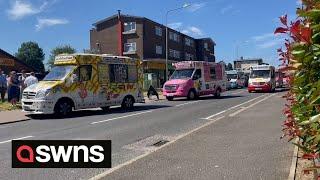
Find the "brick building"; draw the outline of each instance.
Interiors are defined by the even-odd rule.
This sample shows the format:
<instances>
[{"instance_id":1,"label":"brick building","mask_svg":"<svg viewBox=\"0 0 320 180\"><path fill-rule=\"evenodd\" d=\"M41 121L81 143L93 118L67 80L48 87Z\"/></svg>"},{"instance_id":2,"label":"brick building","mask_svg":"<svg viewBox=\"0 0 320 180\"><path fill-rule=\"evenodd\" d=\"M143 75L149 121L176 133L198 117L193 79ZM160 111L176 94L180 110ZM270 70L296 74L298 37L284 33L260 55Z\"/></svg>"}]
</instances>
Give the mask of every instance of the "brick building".
<instances>
[{"instance_id":1,"label":"brick building","mask_svg":"<svg viewBox=\"0 0 320 180\"><path fill-rule=\"evenodd\" d=\"M22 61L13 56L5 51L1 49L0 50L0 68L7 74L9 74L9 72L15 70L13 71L21 72L21 70L32 71L34 71L34 69Z\"/></svg>"},{"instance_id":2,"label":"brick building","mask_svg":"<svg viewBox=\"0 0 320 180\"><path fill-rule=\"evenodd\" d=\"M242 72L246 73L250 73L250 68L253 66L264 64L263 61L264 60L260 58L252 59L244 59L242 56L241 58L235 61L234 62L234 69L235 69Z\"/></svg>"},{"instance_id":3,"label":"brick building","mask_svg":"<svg viewBox=\"0 0 320 180\"><path fill-rule=\"evenodd\" d=\"M90 50L98 53L129 56L134 58L141 59L143 62L145 73L145 80L156 81L151 83L158 88L162 84L165 76L166 42L166 27L163 25L144 17L117 14L92 24L95 27L90 30ZM172 62L187 60L194 60L215 62L214 50L215 42L210 38L196 39L172 29L168 27L168 67L170 72L173 72Z\"/></svg>"}]
</instances>

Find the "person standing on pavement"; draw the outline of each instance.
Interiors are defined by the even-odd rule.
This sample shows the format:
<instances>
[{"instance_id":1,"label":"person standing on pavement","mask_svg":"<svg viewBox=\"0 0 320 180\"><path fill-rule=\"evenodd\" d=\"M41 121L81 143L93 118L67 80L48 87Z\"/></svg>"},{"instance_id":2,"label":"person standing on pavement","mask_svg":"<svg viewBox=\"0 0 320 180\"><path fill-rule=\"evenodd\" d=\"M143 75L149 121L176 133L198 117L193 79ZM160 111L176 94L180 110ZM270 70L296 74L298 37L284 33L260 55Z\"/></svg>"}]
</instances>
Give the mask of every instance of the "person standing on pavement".
<instances>
[{"instance_id":1,"label":"person standing on pavement","mask_svg":"<svg viewBox=\"0 0 320 180\"><path fill-rule=\"evenodd\" d=\"M16 105L17 101L19 101L20 95L20 85L17 75L15 71L12 71L10 74L10 76L8 82L8 100L12 105Z\"/></svg>"},{"instance_id":2,"label":"person standing on pavement","mask_svg":"<svg viewBox=\"0 0 320 180\"><path fill-rule=\"evenodd\" d=\"M7 89L7 78L3 71L0 69L0 89L1 101L4 102L5 100L5 96Z\"/></svg>"},{"instance_id":3,"label":"person standing on pavement","mask_svg":"<svg viewBox=\"0 0 320 180\"><path fill-rule=\"evenodd\" d=\"M20 85L20 97L18 98L21 98L23 91L26 87L24 83L24 82L27 77L27 75L24 69L23 71L22 69L21 74L22 72L21 76L18 77L18 78Z\"/></svg>"},{"instance_id":4,"label":"person standing on pavement","mask_svg":"<svg viewBox=\"0 0 320 180\"><path fill-rule=\"evenodd\" d=\"M30 85L38 83L38 79L35 77L35 73L33 71L32 73L31 71L30 76L27 77L24 81L24 85L25 87L29 87Z\"/></svg>"}]
</instances>

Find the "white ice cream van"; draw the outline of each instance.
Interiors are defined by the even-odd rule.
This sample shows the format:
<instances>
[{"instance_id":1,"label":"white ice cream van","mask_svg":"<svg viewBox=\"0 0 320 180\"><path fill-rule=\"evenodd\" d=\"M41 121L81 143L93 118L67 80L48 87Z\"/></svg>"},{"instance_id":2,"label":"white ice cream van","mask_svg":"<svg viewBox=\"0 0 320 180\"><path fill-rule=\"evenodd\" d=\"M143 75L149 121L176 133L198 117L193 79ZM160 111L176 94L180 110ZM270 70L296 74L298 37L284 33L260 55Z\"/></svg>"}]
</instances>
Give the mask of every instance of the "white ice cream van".
<instances>
[{"instance_id":1,"label":"white ice cream van","mask_svg":"<svg viewBox=\"0 0 320 180\"><path fill-rule=\"evenodd\" d=\"M259 91L267 92L271 92L275 91L276 85L275 72L275 68L274 66L266 65L259 65L251 67L251 70L249 78L248 87L248 92Z\"/></svg>"},{"instance_id":2,"label":"white ice cream van","mask_svg":"<svg viewBox=\"0 0 320 180\"><path fill-rule=\"evenodd\" d=\"M25 89L22 96L22 107L24 111L35 114L48 114L55 113L63 116L69 114L72 110L101 107L103 110L107 110L111 106L120 105L124 108L131 109L135 103L144 102L142 90L143 77L143 73L141 65L139 61L126 57L105 55L83 54L74 54L72 55L60 55L55 58L54 66L50 72L43 80L36 84L30 86Z\"/></svg>"}]
</instances>

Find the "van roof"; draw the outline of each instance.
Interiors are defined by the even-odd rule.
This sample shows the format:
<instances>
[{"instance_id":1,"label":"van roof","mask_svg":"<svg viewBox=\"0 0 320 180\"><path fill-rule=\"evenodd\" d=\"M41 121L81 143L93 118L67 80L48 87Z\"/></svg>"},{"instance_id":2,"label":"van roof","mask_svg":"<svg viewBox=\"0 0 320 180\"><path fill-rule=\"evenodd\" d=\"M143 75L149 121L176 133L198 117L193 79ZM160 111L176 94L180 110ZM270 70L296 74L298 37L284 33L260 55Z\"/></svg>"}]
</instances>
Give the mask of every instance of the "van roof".
<instances>
[{"instance_id":1,"label":"van roof","mask_svg":"<svg viewBox=\"0 0 320 180\"><path fill-rule=\"evenodd\" d=\"M117 56L110 54L98 54L82 53L76 53L72 54L60 54L56 56L67 56L65 55L70 56L91 56L106 57L119 58L128 59L132 59L132 58L125 56Z\"/></svg>"}]
</instances>

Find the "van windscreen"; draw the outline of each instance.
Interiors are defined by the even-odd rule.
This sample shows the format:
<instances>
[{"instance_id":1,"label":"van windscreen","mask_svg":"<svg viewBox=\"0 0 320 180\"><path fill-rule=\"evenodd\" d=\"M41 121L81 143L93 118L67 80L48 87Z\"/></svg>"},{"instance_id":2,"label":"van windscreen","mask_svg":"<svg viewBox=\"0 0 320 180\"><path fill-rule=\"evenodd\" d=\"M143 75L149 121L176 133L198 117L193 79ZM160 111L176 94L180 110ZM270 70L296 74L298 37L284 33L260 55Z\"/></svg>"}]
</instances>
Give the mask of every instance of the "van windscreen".
<instances>
[{"instance_id":1,"label":"van windscreen","mask_svg":"<svg viewBox=\"0 0 320 180\"><path fill-rule=\"evenodd\" d=\"M194 69L182 69L178 70L175 70L170 79L182 79L191 78L191 77L193 73Z\"/></svg>"},{"instance_id":2,"label":"van windscreen","mask_svg":"<svg viewBox=\"0 0 320 180\"><path fill-rule=\"evenodd\" d=\"M270 70L253 70L250 74L250 78L266 78L270 77Z\"/></svg>"},{"instance_id":3,"label":"van windscreen","mask_svg":"<svg viewBox=\"0 0 320 180\"><path fill-rule=\"evenodd\" d=\"M68 66L57 66L53 67L51 71L47 74L43 80L44 81L57 81L62 80L76 67L72 65Z\"/></svg>"}]
</instances>

